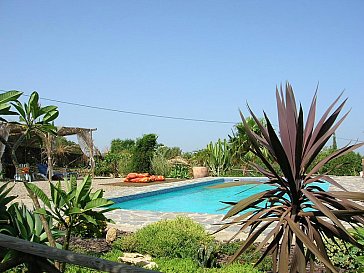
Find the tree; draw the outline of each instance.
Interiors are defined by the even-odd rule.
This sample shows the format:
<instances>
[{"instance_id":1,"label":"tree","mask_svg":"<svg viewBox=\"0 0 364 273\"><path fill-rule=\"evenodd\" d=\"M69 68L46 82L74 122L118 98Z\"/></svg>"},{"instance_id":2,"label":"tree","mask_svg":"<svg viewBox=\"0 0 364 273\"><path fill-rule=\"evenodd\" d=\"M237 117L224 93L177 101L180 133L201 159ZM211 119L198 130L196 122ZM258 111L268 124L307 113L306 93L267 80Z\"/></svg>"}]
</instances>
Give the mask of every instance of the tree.
<instances>
[{"instance_id":1,"label":"tree","mask_svg":"<svg viewBox=\"0 0 364 273\"><path fill-rule=\"evenodd\" d=\"M48 135L56 135L57 128L51 123L57 118L59 114L58 110L56 106L49 106L41 107L39 100L39 96L37 92L33 92L29 98L28 102L23 104L18 101L13 102L12 104L15 108L19 117L19 121L18 125L23 128L22 134L19 138L15 143L12 150L12 157L13 163L17 168L18 164L16 156L16 151L19 146L26 137L37 137L41 139L46 139ZM51 246L55 247L56 245L50 228L48 222L43 214L40 217L44 228ZM36 209L40 209L39 201L36 195L27 187L26 188L31 198Z\"/></svg>"},{"instance_id":2,"label":"tree","mask_svg":"<svg viewBox=\"0 0 364 273\"><path fill-rule=\"evenodd\" d=\"M36 137L45 140L49 134L56 135L57 128L53 125L53 121L58 117L59 113L57 107L52 105L43 107L42 108L39 102L39 96L37 92L33 92L29 98L28 103L23 104L18 101L12 104L15 108L19 117L19 122L18 124L23 130L22 134L15 143L12 150L12 157L13 163L16 167L18 164L16 153L17 149L26 137Z\"/></svg>"},{"instance_id":3,"label":"tree","mask_svg":"<svg viewBox=\"0 0 364 273\"><path fill-rule=\"evenodd\" d=\"M129 151L129 152L133 150L135 146L135 141L131 139L128 139L122 140L118 138L119 139L113 139L111 142L110 152L115 153L117 153L125 151Z\"/></svg>"},{"instance_id":4,"label":"tree","mask_svg":"<svg viewBox=\"0 0 364 273\"><path fill-rule=\"evenodd\" d=\"M151 162L157 145L157 135L153 134L146 134L142 137L137 139L136 141L132 159L132 166L134 171L137 172L144 172L151 173L152 171L152 166Z\"/></svg>"},{"instance_id":5,"label":"tree","mask_svg":"<svg viewBox=\"0 0 364 273\"><path fill-rule=\"evenodd\" d=\"M235 125L235 130L231 136L229 134L229 143L231 144L232 158L232 164L237 164L242 165L244 175L247 170L252 162L255 163L260 160L254 154L251 150L253 145L249 138L248 133L246 128L242 122ZM246 117L246 123L250 130L256 134L256 135L261 136L261 131L257 123L253 117ZM267 151L262 145L261 150L268 159L269 155ZM261 124L265 125L265 120L261 118L258 120Z\"/></svg>"}]
</instances>

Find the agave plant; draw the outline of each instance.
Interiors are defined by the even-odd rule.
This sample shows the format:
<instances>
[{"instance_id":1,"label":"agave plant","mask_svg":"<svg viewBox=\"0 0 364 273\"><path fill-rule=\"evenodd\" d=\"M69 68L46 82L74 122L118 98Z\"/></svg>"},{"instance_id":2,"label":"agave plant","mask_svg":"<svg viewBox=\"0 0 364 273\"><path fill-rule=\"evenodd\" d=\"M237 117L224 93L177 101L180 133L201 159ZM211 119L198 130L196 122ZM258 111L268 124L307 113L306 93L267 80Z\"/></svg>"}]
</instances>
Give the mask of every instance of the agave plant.
<instances>
[{"instance_id":1,"label":"agave plant","mask_svg":"<svg viewBox=\"0 0 364 273\"><path fill-rule=\"evenodd\" d=\"M270 188L237 202L225 202L232 206L223 219L233 218L233 220L222 226L220 230L224 229L234 224L241 225L239 232L248 231L247 239L233 257L235 259L257 240L259 235L265 234L264 240L258 245L257 252L266 247L261 257L257 263L261 262L268 254L273 256L273 272L306 272L306 267L310 265L310 272L313 272L315 258L322 262L328 272L338 272L332 264L325 249L325 243L327 239L333 240L337 239L354 245L363 248L347 230L344 226L344 222L355 228L364 225L364 207L355 201L364 200L364 193L354 192L349 192L333 179L326 174L316 175L317 171L326 163L357 148L363 144L348 145L336 151L322 160L308 172L309 167L338 127L343 121L348 113L337 121L338 117L344 106L346 99L332 112L332 110L340 99L341 95L331 104L315 126L317 91L315 94L305 123L301 104L297 109L292 87L287 82L285 90L285 98L282 88L276 90L279 125L279 137L265 113L266 128L257 118L248 106L249 112L260 128L261 136L254 133L248 125L242 113L240 113L248 135L252 144L252 152L262 160L264 166L253 164L260 172L270 179L265 183ZM261 151L261 146L267 149L270 155L279 166L283 176L276 171ZM322 186L324 182L329 182L342 191L325 191Z\"/></svg>"}]
</instances>

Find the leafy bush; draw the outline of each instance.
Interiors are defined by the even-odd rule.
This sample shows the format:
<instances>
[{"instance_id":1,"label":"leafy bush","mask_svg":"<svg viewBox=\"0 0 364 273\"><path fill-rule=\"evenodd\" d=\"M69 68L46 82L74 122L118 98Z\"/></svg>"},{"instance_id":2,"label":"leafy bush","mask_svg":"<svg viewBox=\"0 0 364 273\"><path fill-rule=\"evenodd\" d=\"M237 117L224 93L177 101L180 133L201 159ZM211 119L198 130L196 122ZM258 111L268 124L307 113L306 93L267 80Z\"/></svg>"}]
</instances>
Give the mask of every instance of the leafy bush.
<instances>
[{"instance_id":1,"label":"leafy bush","mask_svg":"<svg viewBox=\"0 0 364 273\"><path fill-rule=\"evenodd\" d=\"M347 271L344 272L349 272L353 273L362 272L364 271L364 251L355 246L351 244L346 244L339 240L335 240L335 241L328 239L326 246L327 248L328 255L335 266L336 266ZM364 228L358 228L357 230L352 232L354 238L358 240L359 243L363 244L364 238Z\"/></svg>"},{"instance_id":2,"label":"leafy bush","mask_svg":"<svg viewBox=\"0 0 364 273\"><path fill-rule=\"evenodd\" d=\"M186 217L178 217L172 220L162 220L142 228L133 234L124 237L118 240L114 246L126 251L133 251L151 255L155 257L186 258L195 258L197 254L199 247L204 244L209 244L214 239L205 232L203 226Z\"/></svg>"},{"instance_id":3,"label":"leafy bush","mask_svg":"<svg viewBox=\"0 0 364 273\"><path fill-rule=\"evenodd\" d=\"M104 198L103 197L103 190L98 190L92 193L92 180L90 176L86 176L80 184L73 176L69 181L65 181L66 187L66 191L59 182L55 184L50 183L50 198L38 187L34 184L28 184L26 185L31 191L35 193L44 204L45 208L35 210L35 213L52 217L54 219L64 228L65 232L63 248L67 250L69 246L69 242L71 234L77 235L80 230L84 233L84 226L94 227L93 229L89 229L88 232L99 231L104 225L106 221L113 222L103 214L109 211L113 210L113 208L107 207L113 204L113 202Z\"/></svg>"},{"instance_id":4,"label":"leafy bush","mask_svg":"<svg viewBox=\"0 0 364 273\"><path fill-rule=\"evenodd\" d=\"M190 170L189 166L181 164L174 164L169 175L169 177L173 178L186 179L190 178Z\"/></svg>"},{"instance_id":5,"label":"leafy bush","mask_svg":"<svg viewBox=\"0 0 364 273\"><path fill-rule=\"evenodd\" d=\"M156 149L157 141L157 136L154 134L145 134L147 135L143 135L143 137L136 140L135 146L132 159L132 167L134 172L143 173L151 173L152 171L152 165L151 163L155 149Z\"/></svg>"},{"instance_id":6,"label":"leafy bush","mask_svg":"<svg viewBox=\"0 0 364 273\"><path fill-rule=\"evenodd\" d=\"M106 161L102 158L97 158L95 162L95 175L98 176L107 176L113 172L112 166Z\"/></svg>"},{"instance_id":7,"label":"leafy bush","mask_svg":"<svg viewBox=\"0 0 364 273\"><path fill-rule=\"evenodd\" d=\"M215 267L218 265L217 262L217 255L218 255L217 251L217 247L215 243L211 243L213 244L205 245L201 246L198 251L197 256L197 262L201 267L210 268Z\"/></svg>"},{"instance_id":8,"label":"leafy bush","mask_svg":"<svg viewBox=\"0 0 364 273\"><path fill-rule=\"evenodd\" d=\"M257 262L259 259L261 254L257 251L255 246L250 246L245 252L241 254L238 259L239 263L249 264L253 264ZM235 254L241 246L241 242L237 241L233 241L235 242L221 243L219 246L219 253L223 255L227 255L230 256ZM256 266L257 269L266 272L264 271L269 271L272 267L272 260L270 256L266 256L263 261Z\"/></svg>"},{"instance_id":9,"label":"leafy bush","mask_svg":"<svg viewBox=\"0 0 364 273\"><path fill-rule=\"evenodd\" d=\"M124 151L119 154L119 157L120 155L118 162L118 174L121 176L125 176L129 173L133 171L132 164L132 153L128 151Z\"/></svg>"},{"instance_id":10,"label":"leafy bush","mask_svg":"<svg viewBox=\"0 0 364 273\"><path fill-rule=\"evenodd\" d=\"M104 220L95 219L95 222L84 222L81 224L74 227L73 232L74 235L79 236L83 238L92 238L90 237L98 238L102 238L104 235L105 231L107 227L107 222Z\"/></svg>"}]
</instances>

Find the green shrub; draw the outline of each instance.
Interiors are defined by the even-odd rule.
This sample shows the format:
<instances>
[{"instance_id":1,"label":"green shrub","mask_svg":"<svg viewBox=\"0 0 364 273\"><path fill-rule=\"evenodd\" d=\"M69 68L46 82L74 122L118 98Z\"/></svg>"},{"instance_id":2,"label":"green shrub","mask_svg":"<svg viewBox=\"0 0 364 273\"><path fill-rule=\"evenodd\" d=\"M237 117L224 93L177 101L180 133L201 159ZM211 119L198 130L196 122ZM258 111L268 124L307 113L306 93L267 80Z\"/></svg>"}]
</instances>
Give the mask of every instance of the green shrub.
<instances>
[{"instance_id":1,"label":"green shrub","mask_svg":"<svg viewBox=\"0 0 364 273\"><path fill-rule=\"evenodd\" d=\"M119 153L118 168L118 172L120 176L126 176L128 173L133 172L132 161L132 153L128 151L123 151Z\"/></svg>"},{"instance_id":2,"label":"green shrub","mask_svg":"<svg viewBox=\"0 0 364 273\"><path fill-rule=\"evenodd\" d=\"M344 272L349 272L354 273L359 272L363 272L364 268L362 262L358 261L357 257L364 254L360 249L352 245L345 245L341 242L337 241L338 245L333 242L330 239L326 245L328 255L334 266L336 266L347 271Z\"/></svg>"},{"instance_id":3,"label":"green shrub","mask_svg":"<svg viewBox=\"0 0 364 273\"><path fill-rule=\"evenodd\" d=\"M104 220L95 219L96 224L91 222L85 222L79 225L75 226L74 230L72 231L73 235L85 238L100 238L104 236L104 233L107 227L107 222Z\"/></svg>"},{"instance_id":4,"label":"green shrub","mask_svg":"<svg viewBox=\"0 0 364 273\"><path fill-rule=\"evenodd\" d=\"M328 172L330 175L345 176L353 176L358 175L361 170L362 172L362 164L361 166L362 158L360 153L350 152L340 157L333 159L324 165L319 171L319 173L324 173ZM321 151L312 165L311 163L310 169L323 159L334 152L336 151L330 147L331 148L326 148Z\"/></svg>"},{"instance_id":5,"label":"green shrub","mask_svg":"<svg viewBox=\"0 0 364 273\"><path fill-rule=\"evenodd\" d=\"M178 217L172 220L162 220L142 228L133 234L122 238L113 246L118 246L121 250L139 252L143 254L149 254L155 257L186 258L195 258L197 254L198 250L201 245L211 243L213 240L212 236L208 235L204 229L203 226L186 217Z\"/></svg>"},{"instance_id":6,"label":"green shrub","mask_svg":"<svg viewBox=\"0 0 364 273\"><path fill-rule=\"evenodd\" d=\"M190 169L188 165L180 164L174 164L169 175L169 177L173 178L186 179L190 178Z\"/></svg>"},{"instance_id":7,"label":"green shrub","mask_svg":"<svg viewBox=\"0 0 364 273\"><path fill-rule=\"evenodd\" d=\"M112 166L106 161L102 158L97 158L95 161L95 175L98 176L107 176L113 172Z\"/></svg>"},{"instance_id":8,"label":"green shrub","mask_svg":"<svg viewBox=\"0 0 364 273\"><path fill-rule=\"evenodd\" d=\"M343 242L336 240L336 243L332 240L329 239L327 245L326 243L328 255L334 265L342 269L346 270L345 272L355 273L364 272L364 249L360 249L357 247L350 244L344 244ZM355 231L351 232L353 236L360 244L364 244L364 228L359 228Z\"/></svg>"},{"instance_id":9,"label":"green shrub","mask_svg":"<svg viewBox=\"0 0 364 273\"><path fill-rule=\"evenodd\" d=\"M145 134L147 135L143 135L143 137L136 140L135 146L132 159L132 167L134 172L145 173L150 173L152 172L152 168L151 161L153 157L154 152L156 148L157 142L157 136L154 134Z\"/></svg>"},{"instance_id":10,"label":"green shrub","mask_svg":"<svg viewBox=\"0 0 364 273\"><path fill-rule=\"evenodd\" d=\"M260 257L261 253L257 252L255 252L255 246L250 246L247 250L240 255L238 259L239 262L245 264L250 264L252 265L258 261ZM235 241L233 242L225 243L221 243L219 247L219 253L231 256L235 254L241 246L243 242ZM264 258L264 259L258 266L257 264L257 269L264 271L268 271L271 270L272 266L272 260L270 256L268 256Z\"/></svg>"}]
</instances>

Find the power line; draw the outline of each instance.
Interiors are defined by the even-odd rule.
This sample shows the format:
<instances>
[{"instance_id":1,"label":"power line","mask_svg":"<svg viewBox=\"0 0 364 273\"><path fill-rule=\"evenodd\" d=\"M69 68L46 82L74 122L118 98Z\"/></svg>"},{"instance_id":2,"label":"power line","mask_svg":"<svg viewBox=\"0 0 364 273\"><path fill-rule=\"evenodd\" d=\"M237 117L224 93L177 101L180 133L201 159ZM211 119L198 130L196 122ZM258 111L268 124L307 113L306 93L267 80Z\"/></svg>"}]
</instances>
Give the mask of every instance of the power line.
<instances>
[{"instance_id":1,"label":"power line","mask_svg":"<svg viewBox=\"0 0 364 273\"><path fill-rule=\"evenodd\" d=\"M48 101L55 102L68 105L76 106L93 109L115 112L134 115L151 117L168 119L179 120L188 121L201 122L210 123L231 124L237 124L237 122L225 121L213 120L201 119L191 118L172 116L154 114L138 112L123 110L115 109L104 107L89 105L78 103L63 101L59 100L40 97L40 99ZM31 96L23 93L24 96L29 96L27 97ZM4 90L0 90L0 91L5 92L7 92Z\"/></svg>"},{"instance_id":2,"label":"power line","mask_svg":"<svg viewBox=\"0 0 364 273\"><path fill-rule=\"evenodd\" d=\"M105 107L96 106L77 103L64 101L53 99L48 98L40 97L40 99L48 101L55 102L68 105L77 106L92 109L102 110L106 111L115 112L126 114L130 114L134 115L152 117L168 119L178 120L210 123L231 124L237 124L238 122L225 121L213 120L202 119L190 118L171 116L146 113L130 111L114 109ZM364 142L364 141L356 139L337 137L337 139L359 142ZM23 93L23 95L28 97L31 95ZM6 92L8 91L4 90L0 89L1 92ZM277 128L278 128L278 126L273 124L272 125Z\"/></svg>"}]
</instances>

